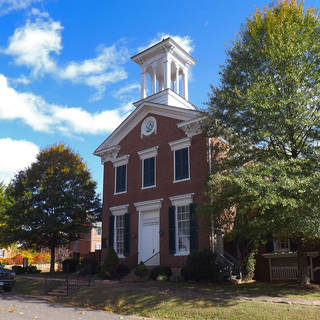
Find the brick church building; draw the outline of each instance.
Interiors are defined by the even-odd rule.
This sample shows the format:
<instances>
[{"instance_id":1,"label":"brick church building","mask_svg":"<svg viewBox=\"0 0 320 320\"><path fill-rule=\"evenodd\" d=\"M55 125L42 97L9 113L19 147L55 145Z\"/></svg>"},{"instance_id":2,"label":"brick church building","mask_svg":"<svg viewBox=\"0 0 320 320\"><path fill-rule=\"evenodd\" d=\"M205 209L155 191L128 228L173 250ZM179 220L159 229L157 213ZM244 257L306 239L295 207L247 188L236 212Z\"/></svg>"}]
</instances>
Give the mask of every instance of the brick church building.
<instances>
[{"instance_id":1,"label":"brick church building","mask_svg":"<svg viewBox=\"0 0 320 320\"><path fill-rule=\"evenodd\" d=\"M132 266L142 261L147 265L164 265L174 267L183 267L187 256L193 249L210 247L210 228L207 224L198 223L193 217L196 205L203 201L204 186L208 175L208 139L201 134L200 124L204 117L188 100L188 69L197 62L171 38L167 38L151 47L132 57L132 60L141 66L141 99L134 103L135 109L110 135L95 151L95 155L100 157L104 167L102 256L106 254L108 248L113 247L122 261Z\"/></svg>"}]
</instances>

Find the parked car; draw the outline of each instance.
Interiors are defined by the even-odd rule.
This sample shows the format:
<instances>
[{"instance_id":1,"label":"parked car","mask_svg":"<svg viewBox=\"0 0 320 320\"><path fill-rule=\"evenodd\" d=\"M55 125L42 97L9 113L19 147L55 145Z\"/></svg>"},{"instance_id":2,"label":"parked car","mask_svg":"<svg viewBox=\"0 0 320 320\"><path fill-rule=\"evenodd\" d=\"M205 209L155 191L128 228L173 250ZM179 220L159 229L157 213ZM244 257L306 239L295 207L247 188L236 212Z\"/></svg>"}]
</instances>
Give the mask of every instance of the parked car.
<instances>
[{"instance_id":1,"label":"parked car","mask_svg":"<svg viewBox=\"0 0 320 320\"><path fill-rule=\"evenodd\" d=\"M2 287L4 291L8 292L11 291L13 286L15 282L15 277L16 275L14 271L7 269L6 270L0 262L0 287Z\"/></svg>"}]
</instances>

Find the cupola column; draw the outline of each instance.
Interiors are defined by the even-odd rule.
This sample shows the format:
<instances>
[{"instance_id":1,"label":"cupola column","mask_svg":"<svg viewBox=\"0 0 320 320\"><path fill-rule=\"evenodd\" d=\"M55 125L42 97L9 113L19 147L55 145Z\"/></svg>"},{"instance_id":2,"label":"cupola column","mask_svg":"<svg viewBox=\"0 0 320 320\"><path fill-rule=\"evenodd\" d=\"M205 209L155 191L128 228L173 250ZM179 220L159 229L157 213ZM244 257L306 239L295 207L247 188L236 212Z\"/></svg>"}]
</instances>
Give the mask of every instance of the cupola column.
<instances>
[{"instance_id":1,"label":"cupola column","mask_svg":"<svg viewBox=\"0 0 320 320\"><path fill-rule=\"evenodd\" d=\"M175 87L175 91L179 96L179 67L176 63L176 76Z\"/></svg>"},{"instance_id":2,"label":"cupola column","mask_svg":"<svg viewBox=\"0 0 320 320\"><path fill-rule=\"evenodd\" d=\"M166 89L171 87L171 59L170 59L167 54L164 59L164 88L162 89Z\"/></svg>"},{"instance_id":3,"label":"cupola column","mask_svg":"<svg viewBox=\"0 0 320 320\"><path fill-rule=\"evenodd\" d=\"M147 87L146 87L147 85L146 72L145 68L143 68L141 74L141 99L142 99L146 98L147 94Z\"/></svg>"},{"instance_id":4,"label":"cupola column","mask_svg":"<svg viewBox=\"0 0 320 320\"><path fill-rule=\"evenodd\" d=\"M188 100L188 71L187 69L183 69L182 88L182 94L185 100Z\"/></svg>"},{"instance_id":5,"label":"cupola column","mask_svg":"<svg viewBox=\"0 0 320 320\"><path fill-rule=\"evenodd\" d=\"M157 81L157 75L156 77L157 66L158 65L154 64L152 66L152 78L151 76L152 80L151 78L152 82L152 94L154 94L158 91L156 91L157 85L156 87Z\"/></svg>"}]
</instances>

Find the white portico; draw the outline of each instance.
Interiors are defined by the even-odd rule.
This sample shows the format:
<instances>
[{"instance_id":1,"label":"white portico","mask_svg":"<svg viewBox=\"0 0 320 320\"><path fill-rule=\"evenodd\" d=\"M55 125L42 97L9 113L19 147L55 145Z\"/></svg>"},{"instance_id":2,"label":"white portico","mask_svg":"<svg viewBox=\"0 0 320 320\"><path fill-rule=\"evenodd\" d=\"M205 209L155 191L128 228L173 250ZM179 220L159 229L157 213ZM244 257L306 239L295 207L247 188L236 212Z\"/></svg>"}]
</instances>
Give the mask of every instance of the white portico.
<instances>
[{"instance_id":1,"label":"white portico","mask_svg":"<svg viewBox=\"0 0 320 320\"><path fill-rule=\"evenodd\" d=\"M190 109L194 109L194 107L188 100L188 78L189 68L196 63L196 60L192 57L171 38L170 37L165 39L153 46L132 57L132 60L141 66L141 100L133 104L137 107L143 102L147 100L151 102L160 103ZM149 88L147 78L148 74L150 78L150 83Z\"/></svg>"}]
</instances>

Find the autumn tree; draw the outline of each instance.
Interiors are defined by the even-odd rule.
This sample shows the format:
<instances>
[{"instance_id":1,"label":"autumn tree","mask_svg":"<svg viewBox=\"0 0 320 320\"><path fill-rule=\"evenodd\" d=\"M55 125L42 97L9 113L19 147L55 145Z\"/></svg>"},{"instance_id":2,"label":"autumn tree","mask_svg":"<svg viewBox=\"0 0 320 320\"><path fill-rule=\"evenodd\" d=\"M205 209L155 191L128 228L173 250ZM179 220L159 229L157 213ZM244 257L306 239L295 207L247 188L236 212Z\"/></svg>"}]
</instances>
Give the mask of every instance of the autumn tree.
<instances>
[{"instance_id":1,"label":"autumn tree","mask_svg":"<svg viewBox=\"0 0 320 320\"><path fill-rule=\"evenodd\" d=\"M319 161L320 123L320 28L318 13L313 8L304 9L303 2L285 0L263 11L257 10L242 28L237 38L227 52L227 59L220 72L221 80L217 86L212 86L208 104L208 124L206 130L209 135L223 138L227 143L222 146L225 157L214 165L209 185L212 202L210 210L213 213L217 227L221 227L221 212L233 206L237 208L233 233L239 239L247 239L249 234L255 235L256 239L263 239L268 234L284 232L297 243L298 253L298 276L301 283L308 282L305 247L306 243L320 237L320 199L319 195L320 179Z\"/></svg>"},{"instance_id":2,"label":"autumn tree","mask_svg":"<svg viewBox=\"0 0 320 320\"><path fill-rule=\"evenodd\" d=\"M95 191L96 183L92 180L91 175L81 157L63 144L59 144L45 149L38 154L37 159L30 167L18 173L13 180L9 192L15 203L6 212L7 227L3 231L8 242L17 241L22 244L50 248L51 254L50 272L54 272L55 254L56 248L67 244L71 241L79 239L81 234L88 231L88 223L99 219L101 211L101 202Z\"/></svg>"}]
</instances>

